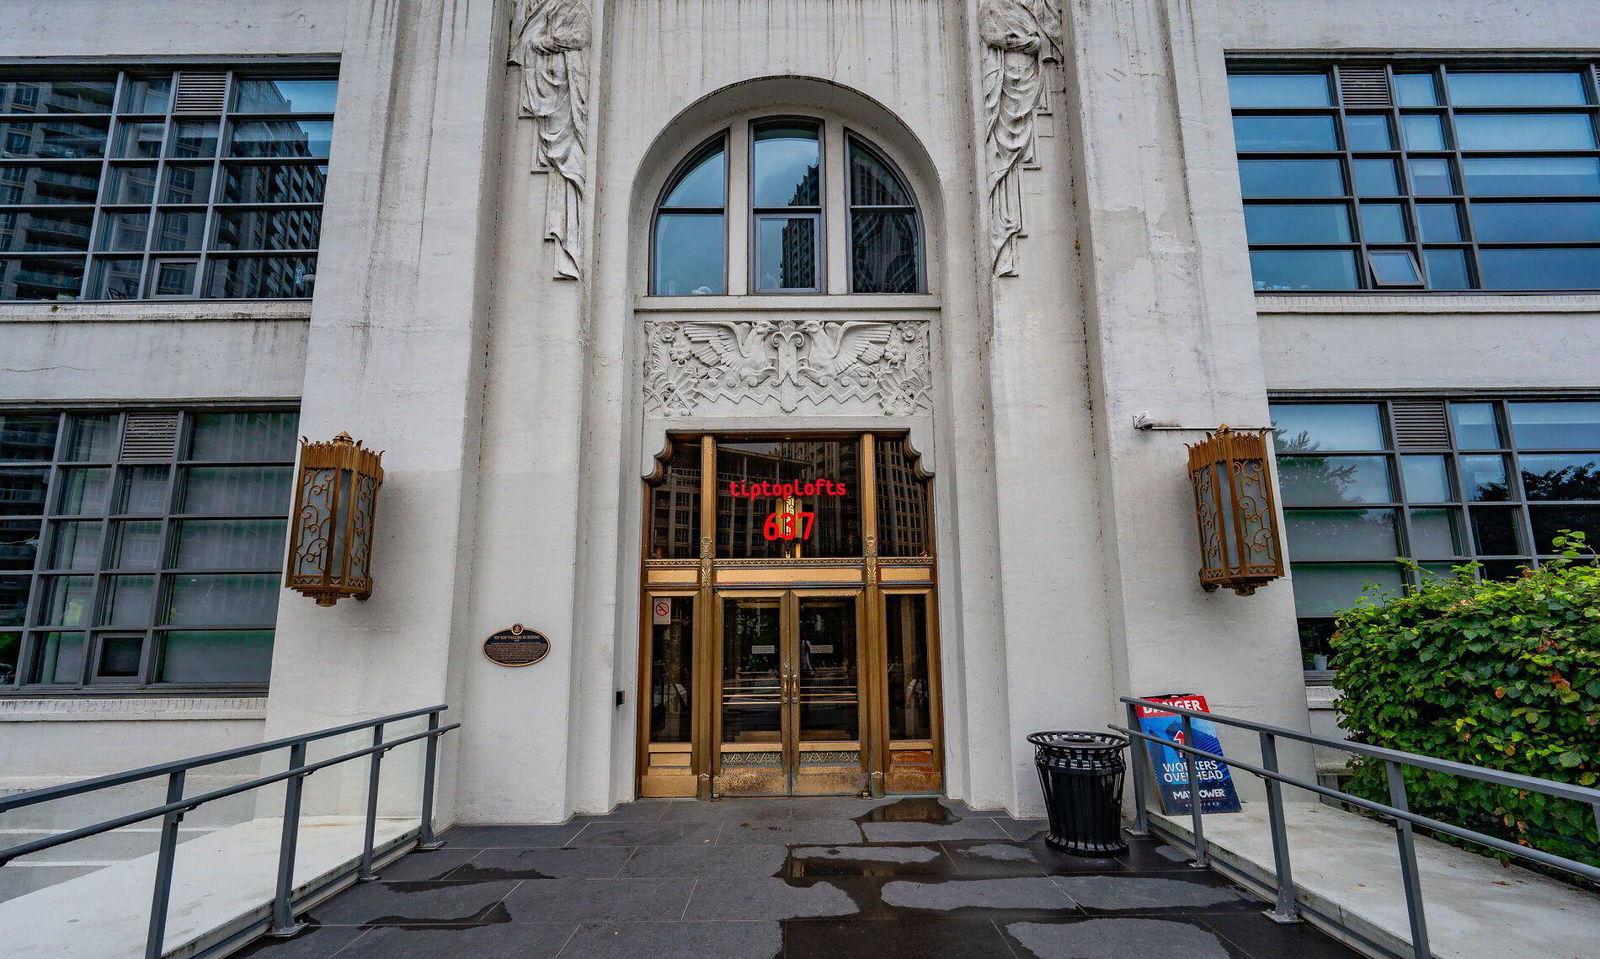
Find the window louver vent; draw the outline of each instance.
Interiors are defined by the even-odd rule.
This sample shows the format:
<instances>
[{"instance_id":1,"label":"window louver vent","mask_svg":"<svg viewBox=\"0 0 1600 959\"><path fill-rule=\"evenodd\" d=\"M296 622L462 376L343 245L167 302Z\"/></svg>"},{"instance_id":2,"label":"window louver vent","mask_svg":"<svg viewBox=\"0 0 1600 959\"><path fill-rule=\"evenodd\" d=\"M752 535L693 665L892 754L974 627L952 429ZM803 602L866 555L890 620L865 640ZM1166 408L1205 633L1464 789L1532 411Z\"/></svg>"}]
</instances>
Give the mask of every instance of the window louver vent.
<instances>
[{"instance_id":1,"label":"window louver vent","mask_svg":"<svg viewBox=\"0 0 1600 959\"><path fill-rule=\"evenodd\" d=\"M125 420L122 441L122 460L136 462L164 462L171 459L175 451L178 432L178 417L176 413L129 413Z\"/></svg>"},{"instance_id":2,"label":"window louver vent","mask_svg":"<svg viewBox=\"0 0 1600 959\"><path fill-rule=\"evenodd\" d=\"M222 112L226 87L226 74L222 73L179 73L178 77L174 111L180 113L199 113L216 114Z\"/></svg>"},{"instance_id":3,"label":"window louver vent","mask_svg":"<svg viewBox=\"0 0 1600 959\"><path fill-rule=\"evenodd\" d=\"M1342 99L1346 107L1366 106L1371 107L1392 105L1392 98L1385 66L1345 66L1339 68L1339 80Z\"/></svg>"},{"instance_id":4,"label":"window louver vent","mask_svg":"<svg viewBox=\"0 0 1600 959\"><path fill-rule=\"evenodd\" d=\"M1449 447L1449 441L1445 405L1442 400L1415 400L1411 401L1395 401L1392 405L1396 446L1402 449Z\"/></svg>"}]
</instances>

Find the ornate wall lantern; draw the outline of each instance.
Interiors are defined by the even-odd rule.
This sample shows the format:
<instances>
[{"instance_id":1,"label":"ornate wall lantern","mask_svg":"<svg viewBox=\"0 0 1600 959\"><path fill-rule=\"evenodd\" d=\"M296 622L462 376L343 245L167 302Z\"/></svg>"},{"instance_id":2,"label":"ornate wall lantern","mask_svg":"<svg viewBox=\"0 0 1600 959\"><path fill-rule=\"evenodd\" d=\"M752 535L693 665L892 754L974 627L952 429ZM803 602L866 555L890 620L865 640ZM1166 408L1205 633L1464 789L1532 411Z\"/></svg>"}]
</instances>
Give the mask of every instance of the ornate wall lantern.
<instances>
[{"instance_id":1,"label":"ornate wall lantern","mask_svg":"<svg viewBox=\"0 0 1600 959\"><path fill-rule=\"evenodd\" d=\"M365 449L347 433L341 432L331 442L309 442L302 437L285 586L314 599L319 606L332 606L343 597L366 600L372 592L371 564L374 538L376 498L383 479L382 453Z\"/></svg>"},{"instance_id":2,"label":"ornate wall lantern","mask_svg":"<svg viewBox=\"0 0 1600 959\"><path fill-rule=\"evenodd\" d=\"M1190 478L1193 487L1202 561L1199 576L1205 590L1228 587L1245 596L1284 573L1272 484L1267 465L1266 439L1263 432L1234 432L1224 424L1202 442L1188 445Z\"/></svg>"}]
</instances>

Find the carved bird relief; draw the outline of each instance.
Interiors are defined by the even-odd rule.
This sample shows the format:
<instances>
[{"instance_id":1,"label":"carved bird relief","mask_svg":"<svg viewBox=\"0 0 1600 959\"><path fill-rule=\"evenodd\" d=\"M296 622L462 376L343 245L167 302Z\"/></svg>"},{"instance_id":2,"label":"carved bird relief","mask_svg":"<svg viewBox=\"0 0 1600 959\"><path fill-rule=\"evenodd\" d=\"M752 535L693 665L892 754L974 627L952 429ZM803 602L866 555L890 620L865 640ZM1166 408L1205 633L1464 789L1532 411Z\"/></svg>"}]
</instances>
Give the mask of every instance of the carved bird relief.
<instances>
[{"instance_id":1,"label":"carved bird relief","mask_svg":"<svg viewBox=\"0 0 1600 959\"><path fill-rule=\"evenodd\" d=\"M806 320L803 328L810 339L810 346L803 371L808 377L820 383L828 383L859 362L869 365L878 361L891 337L891 327L880 322L856 321L840 321L826 322Z\"/></svg>"},{"instance_id":2,"label":"carved bird relief","mask_svg":"<svg viewBox=\"0 0 1600 959\"><path fill-rule=\"evenodd\" d=\"M683 329L684 336L694 344L703 344L694 356L709 368L727 370L725 381L731 383L742 381L747 385L754 386L775 369L770 352L764 340L776 329L771 322L763 320L753 323L741 334L730 326L702 323L685 323Z\"/></svg>"}]
</instances>

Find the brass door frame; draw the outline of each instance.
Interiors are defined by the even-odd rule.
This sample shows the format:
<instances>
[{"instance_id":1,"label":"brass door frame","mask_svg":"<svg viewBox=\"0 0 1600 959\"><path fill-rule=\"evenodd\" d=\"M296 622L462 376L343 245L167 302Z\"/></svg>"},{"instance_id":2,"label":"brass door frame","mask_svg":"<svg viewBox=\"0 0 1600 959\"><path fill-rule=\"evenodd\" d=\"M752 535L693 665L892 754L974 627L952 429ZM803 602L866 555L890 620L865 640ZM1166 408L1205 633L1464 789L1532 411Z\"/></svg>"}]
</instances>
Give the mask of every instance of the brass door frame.
<instances>
[{"instance_id":1,"label":"brass door frame","mask_svg":"<svg viewBox=\"0 0 1600 959\"><path fill-rule=\"evenodd\" d=\"M931 703L931 744L935 781L942 784L944 772L942 694L940 671L933 494L928 489L924 504L930 555L915 557L878 557L876 442L882 437L870 432L759 430L724 434L682 434L668 439L698 440L700 458L699 546L697 559L649 560L651 495L647 492L641 503L641 629L635 791L649 766L649 679L652 633L649 603L651 596L693 596L694 648L692 661L694 710L688 775L693 777L695 797L712 799L715 774L720 773L721 711L722 596L800 593L811 595L851 595L857 598L858 696L861 753L872 795L884 795L891 752L887 718L886 595L916 594L925 596ZM716 556L717 502L716 451L718 439L734 442L808 438L842 440L854 435L859 444L863 545L860 557L739 559ZM782 633L792 630L788 612L784 613Z\"/></svg>"}]
</instances>

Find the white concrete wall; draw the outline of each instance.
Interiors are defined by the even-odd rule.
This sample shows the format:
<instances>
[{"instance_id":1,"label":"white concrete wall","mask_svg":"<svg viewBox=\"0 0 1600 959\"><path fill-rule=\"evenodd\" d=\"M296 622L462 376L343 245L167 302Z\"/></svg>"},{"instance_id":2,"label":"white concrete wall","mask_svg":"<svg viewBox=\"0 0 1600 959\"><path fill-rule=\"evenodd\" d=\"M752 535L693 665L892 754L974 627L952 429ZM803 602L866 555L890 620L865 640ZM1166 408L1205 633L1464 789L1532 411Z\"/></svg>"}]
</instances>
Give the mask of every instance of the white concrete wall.
<instances>
[{"instance_id":1,"label":"white concrete wall","mask_svg":"<svg viewBox=\"0 0 1600 959\"><path fill-rule=\"evenodd\" d=\"M0 57L35 58L167 57L280 56L335 54L341 49L347 3L342 0L256 0L220 3L213 0L7 0L5 12L6 29L0 33Z\"/></svg>"}]
</instances>

